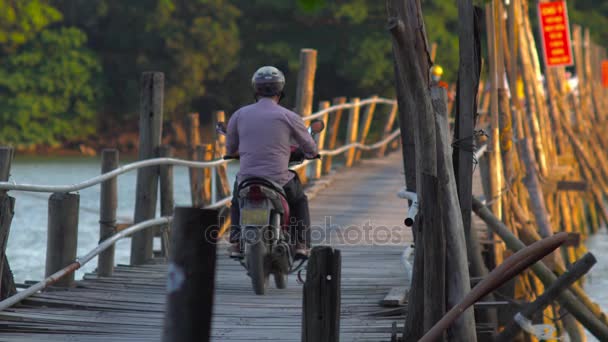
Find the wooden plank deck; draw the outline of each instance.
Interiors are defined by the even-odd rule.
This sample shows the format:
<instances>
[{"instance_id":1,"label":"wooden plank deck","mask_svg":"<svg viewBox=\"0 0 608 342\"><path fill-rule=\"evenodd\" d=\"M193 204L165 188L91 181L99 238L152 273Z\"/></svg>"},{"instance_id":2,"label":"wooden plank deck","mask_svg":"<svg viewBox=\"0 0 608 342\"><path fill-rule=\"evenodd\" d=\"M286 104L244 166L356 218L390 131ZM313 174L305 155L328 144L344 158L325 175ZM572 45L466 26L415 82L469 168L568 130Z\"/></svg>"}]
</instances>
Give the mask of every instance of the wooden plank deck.
<instances>
[{"instance_id":1,"label":"wooden plank deck","mask_svg":"<svg viewBox=\"0 0 608 342\"><path fill-rule=\"evenodd\" d=\"M395 153L384 159L363 161L360 165L335 175L329 188L319 192L311 202L311 212L314 232L313 239L318 243L331 244L342 250L342 302L341 337L343 341L390 341L390 327L395 318L369 315L384 310L379 304L392 287L402 286L407 282L400 258L404 246L411 241L410 229L402 225L406 209L406 201L396 198L396 192L404 185L400 153ZM159 341L162 329L165 298L166 264L159 260L138 267L118 266L112 278L98 278L93 274L87 275L70 291L54 289L39 294L0 314L0 341ZM302 286L296 282L295 276L290 276L288 289L281 290L271 287L266 296L257 296L252 293L249 279L240 265L226 257L225 246L220 246L212 333L214 341L300 341Z\"/></svg>"}]
</instances>

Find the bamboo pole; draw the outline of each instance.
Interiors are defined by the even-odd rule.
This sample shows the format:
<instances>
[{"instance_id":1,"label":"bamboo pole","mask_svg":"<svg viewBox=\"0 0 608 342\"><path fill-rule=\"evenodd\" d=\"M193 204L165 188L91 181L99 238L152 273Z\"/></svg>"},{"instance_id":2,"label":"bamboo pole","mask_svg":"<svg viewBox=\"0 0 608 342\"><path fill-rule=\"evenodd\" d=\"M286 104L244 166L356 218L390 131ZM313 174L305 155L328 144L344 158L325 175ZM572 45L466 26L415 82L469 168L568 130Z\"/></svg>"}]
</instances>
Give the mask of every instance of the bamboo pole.
<instances>
[{"instance_id":1,"label":"bamboo pole","mask_svg":"<svg viewBox=\"0 0 608 342\"><path fill-rule=\"evenodd\" d=\"M488 161L490 181L490 199L491 207L493 212L498 218L502 218L501 193L502 189L500 159L499 115L498 114L498 84L499 80L497 66L499 65L498 60L498 43L496 37L496 29L495 24L497 15L496 10L496 0L486 6L486 22L489 29L488 40L488 46L492 47L489 51L490 58L489 73L491 82L490 121L490 140L487 153L489 157Z\"/></svg>"},{"instance_id":2,"label":"bamboo pole","mask_svg":"<svg viewBox=\"0 0 608 342\"><path fill-rule=\"evenodd\" d=\"M197 147L201 144L199 114L197 113L190 113L186 118L186 119L188 154L188 159L195 161L201 161L198 156L197 151ZM192 207L201 207L203 204L202 192L203 170L195 168L189 168L190 185Z\"/></svg>"},{"instance_id":3,"label":"bamboo pole","mask_svg":"<svg viewBox=\"0 0 608 342\"><path fill-rule=\"evenodd\" d=\"M323 123L326 128L318 134L318 140L317 142L318 150L322 150L325 146L325 142L327 133L328 117L329 114L325 114L322 119ZM320 179L322 175L322 159L316 161L315 166L314 179ZM329 101L323 101L319 103L319 110L323 110L330 107Z\"/></svg>"},{"instance_id":4,"label":"bamboo pole","mask_svg":"<svg viewBox=\"0 0 608 342\"><path fill-rule=\"evenodd\" d=\"M554 301L560 293L568 288L573 283L587 273L596 262L597 261L593 255L588 253L580 260L567 272L560 276L551 286L547 288L545 292L533 302L526 305L518 314L530 320L537 314ZM521 329L518 323L514 320L496 337L495 342L508 342L513 340Z\"/></svg>"},{"instance_id":5,"label":"bamboo pole","mask_svg":"<svg viewBox=\"0 0 608 342\"><path fill-rule=\"evenodd\" d=\"M391 111L388 116L383 130L382 139L386 138L392 131L394 124L395 121L397 117L398 109L398 104L396 103L391 107ZM377 157L381 157L385 155L387 150L388 144L386 144L379 148L377 153Z\"/></svg>"},{"instance_id":6,"label":"bamboo pole","mask_svg":"<svg viewBox=\"0 0 608 342\"><path fill-rule=\"evenodd\" d=\"M303 117L309 116L312 112L315 76L317 65L317 51L313 49L300 49L300 65L297 82L295 111ZM303 167L298 173L300 180L303 184L307 182L307 167Z\"/></svg>"},{"instance_id":7,"label":"bamboo pole","mask_svg":"<svg viewBox=\"0 0 608 342\"><path fill-rule=\"evenodd\" d=\"M227 165L221 165L214 169L217 173L219 180L219 186L218 190L221 197L222 198L229 196L231 193L231 187L228 179L227 172ZM216 143L215 146L215 152L214 154L216 159L221 159L226 153L226 139L225 135L220 134L216 133L215 138ZM224 111L216 111L214 114L214 120L215 124L226 121Z\"/></svg>"},{"instance_id":8,"label":"bamboo pole","mask_svg":"<svg viewBox=\"0 0 608 342\"><path fill-rule=\"evenodd\" d=\"M350 109L349 116L346 141L345 143L346 145L355 143L357 139L358 134L358 130L360 107L360 98L353 98L351 102L355 105ZM346 155L346 160L345 167L351 167L355 160L355 154L356 148L352 146L348 151Z\"/></svg>"},{"instance_id":9,"label":"bamboo pole","mask_svg":"<svg viewBox=\"0 0 608 342\"><path fill-rule=\"evenodd\" d=\"M174 186L173 165L164 165L160 167L160 209L162 217L169 217L173 216L174 208ZM171 226L170 224L166 227L161 227L161 252L164 257L170 257L170 244ZM173 149L169 146L165 145L160 147L160 152L159 150L160 157L164 157L169 158L173 156Z\"/></svg>"},{"instance_id":10,"label":"bamboo pole","mask_svg":"<svg viewBox=\"0 0 608 342\"><path fill-rule=\"evenodd\" d=\"M595 336L601 340L608 340L608 325L603 323L589 311L589 309L579 302L575 296L569 291L564 291L559 295L558 300L567 310ZM520 250L526 246L511 233L509 229L499 220L478 200L474 199L473 209L478 216L487 223L490 228L500 235L507 245L508 248L515 252ZM543 262L538 262L532 266L532 269L546 287L548 287L555 282L557 278L550 269L545 266Z\"/></svg>"},{"instance_id":11,"label":"bamboo pole","mask_svg":"<svg viewBox=\"0 0 608 342\"><path fill-rule=\"evenodd\" d=\"M329 150L335 149L339 133L340 124L342 116L343 110L339 109L334 112L329 118L328 128L326 128L330 133L328 142L327 146ZM329 174L332 168L333 156L327 156L323 158L323 174ZM335 98L332 102L334 106L346 103L347 99L344 97Z\"/></svg>"},{"instance_id":12,"label":"bamboo pole","mask_svg":"<svg viewBox=\"0 0 608 342\"><path fill-rule=\"evenodd\" d=\"M363 125L361 129L359 137L359 142L364 145L372 123L372 122L376 107L376 103L374 101L368 105L363 117L362 121ZM355 155L355 161L359 161L362 154L362 150L358 149ZM375 95L370 98L373 100L377 100L379 96Z\"/></svg>"}]
</instances>

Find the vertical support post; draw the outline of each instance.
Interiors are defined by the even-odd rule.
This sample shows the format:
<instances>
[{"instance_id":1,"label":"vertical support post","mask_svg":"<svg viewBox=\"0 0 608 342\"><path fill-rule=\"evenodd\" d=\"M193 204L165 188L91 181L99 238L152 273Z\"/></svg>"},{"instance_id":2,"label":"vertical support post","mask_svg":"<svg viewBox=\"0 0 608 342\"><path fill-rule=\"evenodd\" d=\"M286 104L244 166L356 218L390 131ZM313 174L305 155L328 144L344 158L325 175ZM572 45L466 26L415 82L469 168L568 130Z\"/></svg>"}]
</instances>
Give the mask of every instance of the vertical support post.
<instances>
[{"instance_id":1,"label":"vertical support post","mask_svg":"<svg viewBox=\"0 0 608 342\"><path fill-rule=\"evenodd\" d=\"M300 52L300 67L298 77L296 93L296 102L295 111L303 117L307 117L312 113L312 109L314 93L314 83L317 64L317 51L313 49L302 49ZM307 172L308 167L303 167L298 173L302 183L306 183L307 177Z\"/></svg>"},{"instance_id":2,"label":"vertical support post","mask_svg":"<svg viewBox=\"0 0 608 342\"><path fill-rule=\"evenodd\" d=\"M210 203L211 199L211 187L212 169L208 168L198 169L199 173L201 176L201 183L199 194L201 201L199 205L194 207L202 207L205 205ZM212 144L204 144L196 147L196 156L198 161L209 161L213 159L213 153L214 149Z\"/></svg>"},{"instance_id":3,"label":"vertical support post","mask_svg":"<svg viewBox=\"0 0 608 342\"><path fill-rule=\"evenodd\" d=\"M308 116L312 113L312 109L314 90L314 83L317 64L317 51L313 49L302 49L300 52L300 67L298 77L296 95L296 112L304 117Z\"/></svg>"},{"instance_id":4,"label":"vertical support post","mask_svg":"<svg viewBox=\"0 0 608 342\"><path fill-rule=\"evenodd\" d=\"M101 184L100 199L100 241L104 240L116 233L117 188L117 177L105 181ZM98 258L97 275L103 277L107 277L112 276L114 264L115 247L112 246L100 253ZM102 152L102 162L101 173L104 174L110 172L118 167L119 153L117 149L104 149Z\"/></svg>"},{"instance_id":5,"label":"vertical support post","mask_svg":"<svg viewBox=\"0 0 608 342\"><path fill-rule=\"evenodd\" d=\"M211 175L211 183L210 181L211 187L211 191L210 195L209 204L214 204L217 199L217 188L218 184L217 179L217 167L213 167L210 171Z\"/></svg>"},{"instance_id":6,"label":"vertical support post","mask_svg":"<svg viewBox=\"0 0 608 342\"><path fill-rule=\"evenodd\" d=\"M327 130L331 132L328 142L328 150L332 150L335 149L338 136L339 132L340 124L343 111L342 109L337 109L329 118L329 122ZM331 170L333 157L331 156L323 157L324 161L323 173L328 174ZM334 106L344 104L347 102L345 97L334 98L333 103Z\"/></svg>"},{"instance_id":7,"label":"vertical support post","mask_svg":"<svg viewBox=\"0 0 608 342\"><path fill-rule=\"evenodd\" d=\"M361 144L365 144L367 136L371 127L372 120L375 112L376 106L376 102L371 102L368 106L363 118L362 123L363 121L363 126L360 134L359 141ZM359 161L361 157L363 151L359 149L356 151L355 160ZM370 98L373 100L377 100L379 96L375 95Z\"/></svg>"},{"instance_id":8,"label":"vertical support post","mask_svg":"<svg viewBox=\"0 0 608 342\"><path fill-rule=\"evenodd\" d=\"M171 242L171 255L168 269L167 292L167 301L162 342L206 342L210 341L216 262L216 252L218 229L218 211L205 209L177 207L175 212Z\"/></svg>"},{"instance_id":9,"label":"vertical support post","mask_svg":"<svg viewBox=\"0 0 608 342\"><path fill-rule=\"evenodd\" d=\"M472 1L459 1L459 31L460 38L459 42L460 48L459 82L457 90L458 104L456 115L455 139L462 148L454 149L454 160L459 199L467 242L467 248L473 276L481 276L479 261L481 261L478 242L475 234L471 234L472 192L473 156L468 147L474 145L474 113L476 113L476 93L479 85L480 61L479 45L475 44L477 33L475 29L475 13Z\"/></svg>"},{"instance_id":10,"label":"vertical support post","mask_svg":"<svg viewBox=\"0 0 608 342\"><path fill-rule=\"evenodd\" d=\"M386 122L383 132L382 139L386 138L391 133L398 111L398 103L396 103L391 107L391 111L388 116ZM385 155L387 150L388 144L385 144L378 149L378 152L377 157L381 157Z\"/></svg>"},{"instance_id":11,"label":"vertical support post","mask_svg":"<svg viewBox=\"0 0 608 342\"><path fill-rule=\"evenodd\" d=\"M340 328L340 309L341 267L341 251L327 246L319 246L313 248L309 259L306 277L306 281L303 287L303 311L302 342L339 342Z\"/></svg>"},{"instance_id":12,"label":"vertical support post","mask_svg":"<svg viewBox=\"0 0 608 342\"><path fill-rule=\"evenodd\" d=\"M174 188L173 165L164 165L160 167L160 206L161 216L164 217L173 216L174 202ZM162 230L161 237L161 251L163 256L169 257L170 253L170 246L171 226L170 224ZM169 158L173 156L173 151L171 147L165 145L160 147L159 152L160 157Z\"/></svg>"},{"instance_id":13,"label":"vertical support post","mask_svg":"<svg viewBox=\"0 0 608 342\"><path fill-rule=\"evenodd\" d=\"M231 186L228 179L227 172L227 165L225 164L215 168L218 173L220 183L219 186L219 192L222 197L230 196L231 192ZM221 159L226 153L226 136L216 133L215 158ZM214 115L215 123L221 122L225 122L225 111L216 111Z\"/></svg>"},{"instance_id":14,"label":"vertical support post","mask_svg":"<svg viewBox=\"0 0 608 342\"><path fill-rule=\"evenodd\" d=\"M46 262L45 277L49 276L73 262L76 257L77 247L78 225L79 195L70 193L53 193L49 199ZM64 287L71 287L74 283L74 273L70 273L55 283L55 286Z\"/></svg>"},{"instance_id":15,"label":"vertical support post","mask_svg":"<svg viewBox=\"0 0 608 342\"><path fill-rule=\"evenodd\" d=\"M491 207L493 212L497 217L502 218L502 210L500 197L501 195L500 149L499 132L498 107L499 67L499 45L496 38L497 26L496 19L496 2L486 5L486 21L488 29L488 46L491 46L490 53L489 73L491 81L490 122L491 131L490 134L490 141L488 147L490 178L490 192L492 204Z\"/></svg>"},{"instance_id":16,"label":"vertical support post","mask_svg":"<svg viewBox=\"0 0 608 342\"><path fill-rule=\"evenodd\" d=\"M360 109L360 98L353 98L352 101L353 106L350 111L348 124L346 141L346 145L356 143L357 139ZM355 154L356 149L357 148L353 147L348 150L346 157L346 167L350 167L353 165Z\"/></svg>"},{"instance_id":17,"label":"vertical support post","mask_svg":"<svg viewBox=\"0 0 608 342\"><path fill-rule=\"evenodd\" d=\"M328 127L327 128L328 122L328 117L329 113L322 116L322 120L326 128L323 131L319 133L317 142L318 150L320 151L324 149L325 143ZM322 159L315 161L315 169L314 178L317 179L321 178L322 174ZM319 111L324 110L330 107L329 101L323 101L319 103Z\"/></svg>"},{"instance_id":18,"label":"vertical support post","mask_svg":"<svg viewBox=\"0 0 608 342\"><path fill-rule=\"evenodd\" d=\"M164 74L160 72L144 72L141 79L140 106L140 128L139 151L139 160L149 159L155 157L161 142L164 92ZM138 169L134 223L136 224L143 221L154 218L156 210L159 168L157 166ZM131 265L142 264L153 256L153 230L144 230L133 235L131 246Z\"/></svg>"},{"instance_id":19,"label":"vertical support post","mask_svg":"<svg viewBox=\"0 0 608 342\"><path fill-rule=\"evenodd\" d=\"M197 148L201 144L199 124L200 126L199 117L199 113L190 113L186 119L187 132L188 156L189 160L199 160ZM203 170L196 168L189 168L191 198L193 207L201 207L203 203L202 194L202 190Z\"/></svg>"},{"instance_id":20,"label":"vertical support post","mask_svg":"<svg viewBox=\"0 0 608 342\"><path fill-rule=\"evenodd\" d=\"M6 253L7 244L12 220L14 214L15 198L8 196L7 191L0 191L0 300L6 299L16 293L16 289ZM0 146L0 181L8 181L10 174L10 170L14 152L12 147L4 146Z\"/></svg>"}]
</instances>

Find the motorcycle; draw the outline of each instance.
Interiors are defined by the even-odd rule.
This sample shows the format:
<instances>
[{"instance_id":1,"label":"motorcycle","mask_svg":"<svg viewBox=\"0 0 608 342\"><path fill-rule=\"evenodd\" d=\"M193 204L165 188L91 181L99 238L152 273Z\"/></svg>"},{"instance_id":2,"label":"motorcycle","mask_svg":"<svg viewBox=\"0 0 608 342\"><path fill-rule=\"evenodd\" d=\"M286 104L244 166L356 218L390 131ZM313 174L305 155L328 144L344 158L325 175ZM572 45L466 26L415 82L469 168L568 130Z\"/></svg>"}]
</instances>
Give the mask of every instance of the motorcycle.
<instances>
[{"instance_id":1,"label":"motorcycle","mask_svg":"<svg viewBox=\"0 0 608 342\"><path fill-rule=\"evenodd\" d=\"M298 271L305 264L306 259L294 260L295 240L289 236L290 211L286 196L282 186L262 177L251 177L239 181L237 188L240 216L240 245L243 257L239 259L240 263L246 269L251 280L254 292L258 295L263 295L267 289L270 275L273 275L276 287L280 289L286 288L288 275ZM289 163L290 167L303 163L305 159L304 154L297 146L292 146ZM325 128L323 121L319 120L312 120L308 129L313 138ZM216 125L216 131L220 134L226 135L226 126L221 122ZM238 159L238 156L224 156L224 160L233 159ZM314 158L320 158L319 154Z\"/></svg>"}]
</instances>

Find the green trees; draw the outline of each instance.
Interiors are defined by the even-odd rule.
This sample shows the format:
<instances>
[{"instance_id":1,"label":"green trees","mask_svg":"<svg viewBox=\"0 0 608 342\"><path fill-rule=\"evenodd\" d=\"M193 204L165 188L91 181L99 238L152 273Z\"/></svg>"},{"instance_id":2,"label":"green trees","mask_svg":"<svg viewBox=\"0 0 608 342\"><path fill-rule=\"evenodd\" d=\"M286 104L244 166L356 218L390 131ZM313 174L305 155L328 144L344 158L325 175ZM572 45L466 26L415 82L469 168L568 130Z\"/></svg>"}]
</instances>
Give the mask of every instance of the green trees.
<instances>
[{"instance_id":1,"label":"green trees","mask_svg":"<svg viewBox=\"0 0 608 342\"><path fill-rule=\"evenodd\" d=\"M286 106L293 107L300 48L313 48L319 51L314 102L340 96L394 95L391 39L385 28L387 20L384 0L127 0L0 0L0 143L52 144L86 135L96 128L106 131L117 124L136 119L139 93L139 77L143 71L156 70L166 72L165 109L167 119L180 119L188 112L210 113L217 109L231 111L253 100L249 79L258 66L273 64L282 69L287 77ZM458 64L458 14L454 0L421 0L429 41L438 43L436 61L445 69L444 80L455 82ZM571 21L589 27L596 42L608 41L608 2L593 0L568 1ZM535 6L529 9L534 19Z\"/></svg>"},{"instance_id":2,"label":"green trees","mask_svg":"<svg viewBox=\"0 0 608 342\"><path fill-rule=\"evenodd\" d=\"M90 133L95 129L96 100L99 93L99 83L96 77L101 71L95 55L83 47L86 41L86 34L75 28L65 28L49 29L49 25L62 21L62 14L45 1L35 0L22 0L18 1L0 0L0 143L5 144L30 145L35 144L54 144L66 139L70 139Z\"/></svg>"},{"instance_id":3,"label":"green trees","mask_svg":"<svg viewBox=\"0 0 608 342\"><path fill-rule=\"evenodd\" d=\"M20 48L18 52L2 59L0 63L0 142L19 145L40 144L55 144L63 140L81 137L94 132L96 122L95 118L97 103L100 93L98 78L101 70L99 62L92 52L83 47L87 37L77 28L61 28L43 31Z\"/></svg>"},{"instance_id":4,"label":"green trees","mask_svg":"<svg viewBox=\"0 0 608 342\"><path fill-rule=\"evenodd\" d=\"M152 70L165 72L166 77L165 94L165 107L168 118L179 118L193 107L193 101L204 95L210 82L221 82L224 76L238 64L239 36L237 21L240 11L227 0L132 0L126 1L104 0L93 1L85 0L55 0L54 4L65 14L66 23L83 29L89 37L89 47L98 54L103 64L106 89L103 112L105 116L119 120L137 114L139 76L143 71Z\"/></svg>"},{"instance_id":5,"label":"green trees","mask_svg":"<svg viewBox=\"0 0 608 342\"><path fill-rule=\"evenodd\" d=\"M11 0L0 0L0 53L13 53L17 47L24 44L30 39L40 32L43 28L52 23L61 20L61 13L54 8L48 5L45 1L37 0L21 0L17 1Z\"/></svg>"}]
</instances>

